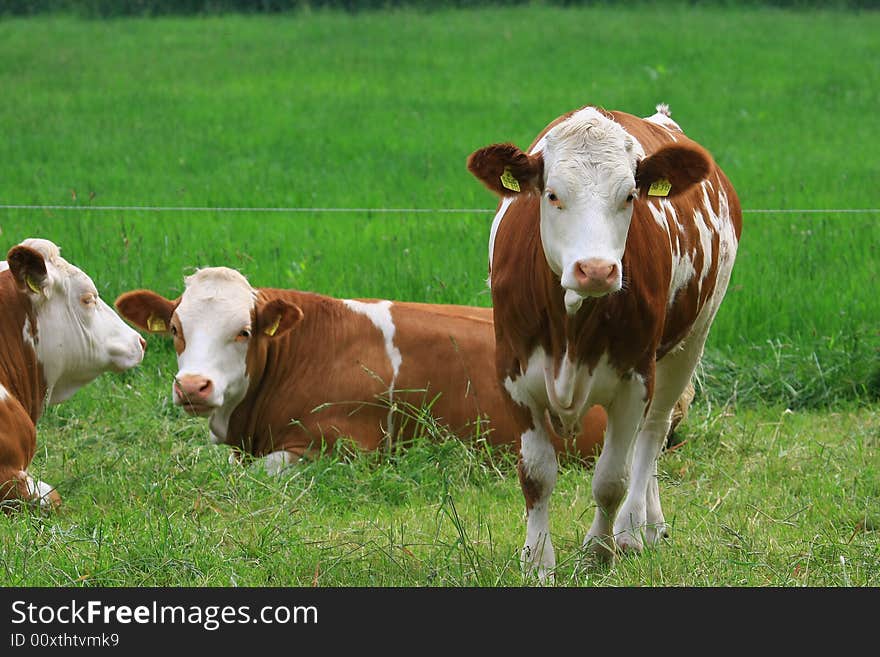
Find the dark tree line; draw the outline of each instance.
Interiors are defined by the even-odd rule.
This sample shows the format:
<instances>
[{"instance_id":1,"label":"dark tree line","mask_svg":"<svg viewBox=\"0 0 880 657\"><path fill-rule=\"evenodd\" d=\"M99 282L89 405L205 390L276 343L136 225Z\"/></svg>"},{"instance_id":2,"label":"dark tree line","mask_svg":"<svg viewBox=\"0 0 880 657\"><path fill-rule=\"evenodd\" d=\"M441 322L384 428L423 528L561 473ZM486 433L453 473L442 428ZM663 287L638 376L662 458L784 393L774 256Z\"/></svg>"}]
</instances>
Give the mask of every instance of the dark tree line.
<instances>
[{"instance_id":1,"label":"dark tree line","mask_svg":"<svg viewBox=\"0 0 880 657\"><path fill-rule=\"evenodd\" d=\"M426 10L455 7L498 6L527 5L533 2L554 6L629 5L637 4L632 0L0 0L0 15L32 15L51 12L61 12L93 18L109 18L122 16L205 15L227 13L276 13L308 8L329 8L355 12L361 10L406 7ZM699 6L770 6L800 9L826 8L841 9L880 9L880 0L682 0L680 4ZM645 0L642 4L655 4Z\"/></svg>"}]
</instances>

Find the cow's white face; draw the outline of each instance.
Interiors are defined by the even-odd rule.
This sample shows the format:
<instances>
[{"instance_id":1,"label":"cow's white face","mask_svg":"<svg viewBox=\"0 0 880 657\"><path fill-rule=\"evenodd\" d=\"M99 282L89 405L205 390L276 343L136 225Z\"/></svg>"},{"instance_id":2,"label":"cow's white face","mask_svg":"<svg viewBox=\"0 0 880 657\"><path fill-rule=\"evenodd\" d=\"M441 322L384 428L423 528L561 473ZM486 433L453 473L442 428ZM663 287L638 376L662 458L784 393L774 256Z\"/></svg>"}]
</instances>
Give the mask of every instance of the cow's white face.
<instances>
[{"instance_id":1,"label":"cow's white face","mask_svg":"<svg viewBox=\"0 0 880 657\"><path fill-rule=\"evenodd\" d=\"M262 375L264 362L272 341L286 335L303 317L302 308L278 296L266 299L258 293L238 271L225 267L203 268L185 279L185 291L178 300L170 300L150 290L135 290L122 294L116 301L116 306L122 316L146 331L173 337L179 367L172 386L172 400L190 414L209 416L214 442L226 440L231 415L246 397L252 378L259 380Z\"/></svg>"},{"instance_id":2,"label":"cow's white face","mask_svg":"<svg viewBox=\"0 0 880 657\"><path fill-rule=\"evenodd\" d=\"M171 321L171 330L178 353L178 370L172 390L174 402L193 414L208 415L220 407L232 409L245 397L248 387L246 360L249 343L254 331L253 320L257 293L238 271L222 267L201 269L185 280L186 287Z\"/></svg>"},{"instance_id":3,"label":"cow's white face","mask_svg":"<svg viewBox=\"0 0 880 657\"><path fill-rule=\"evenodd\" d=\"M633 202L637 194L635 174L638 161L644 154L640 145L617 123L608 119L592 108L585 108L547 132L543 149L544 181L540 205L540 232L545 256L552 271L560 277L568 312L576 312L584 298L603 296L620 290L623 283L622 259L633 211Z\"/></svg>"},{"instance_id":4,"label":"cow's white face","mask_svg":"<svg viewBox=\"0 0 880 657\"><path fill-rule=\"evenodd\" d=\"M31 342L42 365L51 404L61 402L73 395L78 389L106 371L122 371L138 365L143 360L145 341L119 317L100 297L90 277L60 256L60 251L54 243L41 239L28 239L10 251L9 265L31 303L37 327L26 324L24 330L25 340Z\"/></svg>"},{"instance_id":5,"label":"cow's white face","mask_svg":"<svg viewBox=\"0 0 880 657\"><path fill-rule=\"evenodd\" d=\"M604 296L619 291L625 285L622 263L636 195L645 198L655 192L671 197L687 191L707 177L713 165L711 157L702 147L692 141L675 139L646 155L641 144L619 124L594 107L585 107L551 127L529 154L510 143L498 143L474 151L467 159L468 170L488 188L503 198L512 199L522 194L540 196L540 234L543 252L550 269L559 277L568 314L576 313L585 298ZM505 200L496 215L490 236L490 250L494 250L494 244L500 221L514 201Z\"/></svg>"}]
</instances>

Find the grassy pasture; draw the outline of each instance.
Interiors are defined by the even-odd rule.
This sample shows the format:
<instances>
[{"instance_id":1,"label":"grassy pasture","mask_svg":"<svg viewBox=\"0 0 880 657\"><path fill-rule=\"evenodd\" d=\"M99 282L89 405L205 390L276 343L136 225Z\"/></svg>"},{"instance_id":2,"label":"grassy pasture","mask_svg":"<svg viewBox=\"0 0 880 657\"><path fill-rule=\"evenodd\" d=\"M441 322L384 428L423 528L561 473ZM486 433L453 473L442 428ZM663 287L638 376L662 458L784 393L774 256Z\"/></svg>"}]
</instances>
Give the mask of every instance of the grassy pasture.
<instances>
[{"instance_id":1,"label":"grassy pasture","mask_svg":"<svg viewBox=\"0 0 880 657\"><path fill-rule=\"evenodd\" d=\"M524 535L524 507L511 454L444 439L443 430L427 422L411 447L383 454L351 454L343 448L280 477L269 477L257 466L229 465L227 448L208 445L204 421L186 418L169 405L167 386L157 389L148 384L157 371L172 372L155 353L142 371L125 376L125 386L104 377L95 386L103 405L75 403L55 407L44 420L40 455L31 469L61 490L66 504L53 518L25 514L0 522L0 581L7 585L196 586L517 586L531 583L519 572L518 557ZM551 522L559 564L558 585L671 586L880 586L880 463L880 419L877 407L791 413L780 407L739 410L736 414L698 406L680 435L687 442L661 459L659 476L671 540L637 558L626 558L610 569L588 569L581 566L579 547L593 517L589 470L575 463L563 466L554 496ZM134 405L152 408L149 414L133 409Z\"/></svg>"},{"instance_id":2,"label":"grassy pasture","mask_svg":"<svg viewBox=\"0 0 880 657\"><path fill-rule=\"evenodd\" d=\"M513 141L523 146L556 115L587 102L644 115L665 100L684 129L712 152L735 184L745 209L878 208L875 109L880 98L880 16L874 13L676 8L530 8L432 12L302 13L279 17L89 21L48 17L0 21L0 204L252 207L416 208L494 208L494 200L463 168L469 152L492 141ZM106 376L43 418L34 472L60 489L66 508L53 519L26 515L0 522L0 584L273 585L509 585L523 583L515 561L524 535L522 501L510 456L431 442L441 430L428 427L410 451L383 455L332 455L278 480L227 464L225 449L207 446L204 423L183 417L167 401L173 352L153 339L143 367L121 376ZM877 416L878 215L748 214L733 282L709 341L699 400L681 448L661 459L661 491L673 530L670 544L606 571L588 572L576 566L577 548L592 515L588 470L566 465L554 499L552 519L563 584L879 585ZM0 252L28 236L48 236L93 277L106 299L140 285L174 296L191 267L224 264L242 269L255 285L291 286L336 295L489 305L485 276L490 214L119 212L0 209Z\"/></svg>"}]
</instances>

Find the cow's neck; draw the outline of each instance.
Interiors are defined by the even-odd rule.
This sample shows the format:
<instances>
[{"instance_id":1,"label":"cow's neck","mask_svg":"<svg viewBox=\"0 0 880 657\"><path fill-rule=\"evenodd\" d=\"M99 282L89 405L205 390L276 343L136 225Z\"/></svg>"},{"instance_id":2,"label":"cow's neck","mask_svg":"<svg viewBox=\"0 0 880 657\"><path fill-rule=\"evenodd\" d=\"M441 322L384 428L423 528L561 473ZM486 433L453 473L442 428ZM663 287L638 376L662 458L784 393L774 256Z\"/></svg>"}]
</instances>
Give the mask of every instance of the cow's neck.
<instances>
[{"instance_id":1,"label":"cow's neck","mask_svg":"<svg viewBox=\"0 0 880 657\"><path fill-rule=\"evenodd\" d=\"M623 261L626 289L606 297L585 299L576 313L569 315L566 311L563 288L546 261L535 221L532 227L534 236L519 246L526 248L497 251L492 281L493 296L502 301L495 304L499 374L515 379L525 371L539 348L542 354L545 385L552 407L572 408L572 416L577 415L578 397L584 395L591 384L583 379L593 375L598 369L625 377L633 372L651 378L656 348L662 332L665 308L651 300L669 285L665 259L655 254L652 259L640 251L637 237L631 234ZM509 262L504 261L508 252L513 256ZM634 343L640 346L638 351L633 350ZM653 260L653 264L645 264L644 260Z\"/></svg>"},{"instance_id":2,"label":"cow's neck","mask_svg":"<svg viewBox=\"0 0 880 657\"><path fill-rule=\"evenodd\" d=\"M32 312L16 290L11 274L3 271L0 275L0 307L4 308L0 316L0 376L0 382L10 394L19 401L34 422L41 416L44 405L47 389L42 366L39 362L34 347L36 319Z\"/></svg>"},{"instance_id":3,"label":"cow's neck","mask_svg":"<svg viewBox=\"0 0 880 657\"><path fill-rule=\"evenodd\" d=\"M292 290L262 288L258 290L261 303L281 298L302 308L303 318L289 333L272 340L263 340L261 348L248 350L247 374L250 382L245 398L227 416L226 430L221 442L235 446L253 456L263 456L281 448L273 431L285 428L271 426L274 420L273 409L283 407L290 417L288 421L303 417L313 409L297 406L298 395L295 390L292 396L287 382L294 381L296 385L309 386L309 372L318 375L312 368L317 354L322 352L315 346L331 344L343 312L342 304L338 300L320 295ZM212 430L219 436L213 426L226 419L221 412L212 417Z\"/></svg>"}]
</instances>

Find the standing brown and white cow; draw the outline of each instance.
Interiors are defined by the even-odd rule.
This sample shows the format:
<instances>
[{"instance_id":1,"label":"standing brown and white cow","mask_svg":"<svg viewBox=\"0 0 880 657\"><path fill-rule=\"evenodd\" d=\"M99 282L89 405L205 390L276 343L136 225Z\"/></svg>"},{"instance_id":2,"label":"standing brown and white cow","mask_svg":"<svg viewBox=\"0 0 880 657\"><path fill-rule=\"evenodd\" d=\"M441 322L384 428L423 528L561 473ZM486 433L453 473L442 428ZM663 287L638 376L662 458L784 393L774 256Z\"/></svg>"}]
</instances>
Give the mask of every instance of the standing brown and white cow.
<instances>
[{"instance_id":1,"label":"standing brown and white cow","mask_svg":"<svg viewBox=\"0 0 880 657\"><path fill-rule=\"evenodd\" d=\"M514 443L517 437L494 373L492 311L486 308L370 300L344 300L307 292L252 287L244 276L229 267L205 268L186 278L184 293L173 301L147 289L123 293L115 303L121 314L143 330L173 336L179 368L172 385L173 401L187 412L208 417L212 440L264 459L267 470L273 471L345 435L364 449L376 449L388 435L396 438L402 426L427 402L434 417L464 439L475 437L479 421L489 443ZM584 414L581 433L565 444L557 440L556 447L590 458L603 438L605 411L598 406Z\"/></svg>"},{"instance_id":2,"label":"standing brown and white cow","mask_svg":"<svg viewBox=\"0 0 880 657\"><path fill-rule=\"evenodd\" d=\"M502 199L492 227L489 248L491 288L494 308L497 375L508 395L509 409L521 438L519 473L527 508L527 534L522 556L524 564L544 575L556 565L549 530L549 500L556 482L557 466L542 419L547 411L561 434L577 426L587 408L600 403L609 413L605 443L593 475L592 490L597 509L584 544L602 558L611 558L617 546L638 551L667 534L656 477L656 462L670 424L671 410L690 381L729 281L741 231L741 207L730 181L702 147L684 135L662 104L647 119L588 106L557 118L540 133L527 153L511 144L496 144L476 151L468 158L468 169Z\"/></svg>"},{"instance_id":3,"label":"standing brown and white cow","mask_svg":"<svg viewBox=\"0 0 880 657\"><path fill-rule=\"evenodd\" d=\"M27 471L36 450L36 424L45 403L54 404L64 401L103 372L126 370L140 363L144 354L145 342L135 331L128 327L100 297L93 282L85 273L62 258L58 247L46 239L29 239L9 250L6 262L0 262L0 501L23 500L50 507L61 502L57 492L42 481L34 481Z\"/></svg>"}]
</instances>

